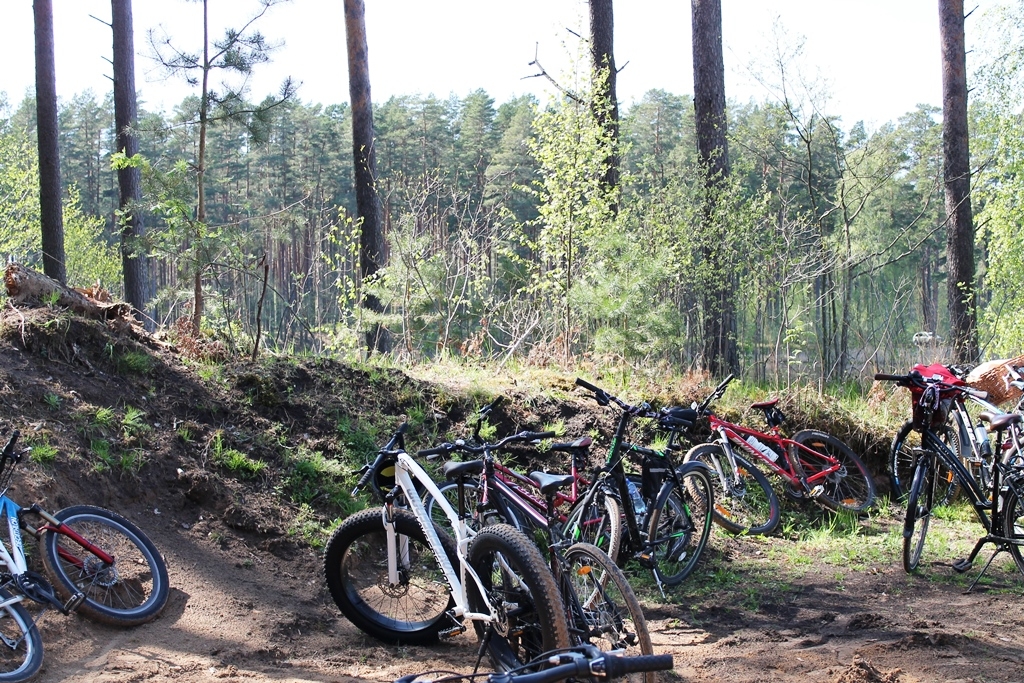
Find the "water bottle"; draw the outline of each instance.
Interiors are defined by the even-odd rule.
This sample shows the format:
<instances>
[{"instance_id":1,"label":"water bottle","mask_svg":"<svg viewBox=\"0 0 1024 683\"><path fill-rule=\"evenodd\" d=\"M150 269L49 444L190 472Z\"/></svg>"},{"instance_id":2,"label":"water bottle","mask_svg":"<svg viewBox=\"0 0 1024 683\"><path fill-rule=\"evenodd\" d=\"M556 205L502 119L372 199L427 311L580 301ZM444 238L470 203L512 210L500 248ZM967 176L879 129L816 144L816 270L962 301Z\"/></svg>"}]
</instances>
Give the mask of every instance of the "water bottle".
<instances>
[{"instance_id":1,"label":"water bottle","mask_svg":"<svg viewBox=\"0 0 1024 683\"><path fill-rule=\"evenodd\" d=\"M765 444L761 442L752 435L751 435L746 438L746 442L753 448L761 453L770 460L774 462L778 459L778 455L775 451Z\"/></svg>"},{"instance_id":2,"label":"water bottle","mask_svg":"<svg viewBox=\"0 0 1024 683\"><path fill-rule=\"evenodd\" d=\"M982 458L986 458L992 454L991 445L988 438L988 434L987 430L983 424L979 423L975 428L975 435L976 441L979 447L979 452Z\"/></svg>"},{"instance_id":3,"label":"water bottle","mask_svg":"<svg viewBox=\"0 0 1024 683\"><path fill-rule=\"evenodd\" d=\"M631 479L627 478L626 482L628 491L631 499L634 510L637 516L643 516L646 512L646 505L640 492L636 485Z\"/></svg>"}]
</instances>

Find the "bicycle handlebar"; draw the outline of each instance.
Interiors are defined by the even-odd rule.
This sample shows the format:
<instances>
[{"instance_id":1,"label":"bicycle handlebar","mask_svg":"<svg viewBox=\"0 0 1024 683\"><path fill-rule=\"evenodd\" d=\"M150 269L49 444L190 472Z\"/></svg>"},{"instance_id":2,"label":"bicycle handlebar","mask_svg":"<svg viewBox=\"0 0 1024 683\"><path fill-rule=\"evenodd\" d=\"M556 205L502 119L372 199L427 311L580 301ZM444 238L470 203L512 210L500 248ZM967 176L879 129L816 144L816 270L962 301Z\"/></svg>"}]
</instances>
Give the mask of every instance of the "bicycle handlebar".
<instances>
[{"instance_id":1,"label":"bicycle handlebar","mask_svg":"<svg viewBox=\"0 0 1024 683\"><path fill-rule=\"evenodd\" d=\"M550 438L557 436L556 432L552 431L534 432L524 431L506 437L494 443L486 443L479 445L472 445L461 440L451 443L445 443L435 447L416 451L416 457L435 456L457 450L475 454L484 452L488 450L498 450L509 443L535 441Z\"/></svg>"},{"instance_id":2,"label":"bicycle handlebar","mask_svg":"<svg viewBox=\"0 0 1024 683\"><path fill-rule=\"evenodd\" d=\"M548 659L554 666L540 671L532 672L519 672L514 670L508 672L487 674L487 683L554 683L572 678L604 678L610 681L632 673L663 671L672 669L674 664L672 655L649 655L625 656L608 652L600 652L596 654L588 649L586 653L573 652L551 655ZM460 676L456 675L438 679L436 681L475 680L476 676ZM394 683L412 683L422 674L414 674L398 678ZM543 658L538 658L534 663L541 662Z\"/></svg>"},{"instance_id":3,"label":"bicycle handlebar","mask_svg":"<svg viewBox=\"0 0 1024 683\"><path fill-rule=\"evenodd\" d=\"M657 418L660 416L660 412L652 410L649 404L645 402L635 405L631 405L612 395L606 391L578 377L575 381L576 385L595 393L594 397L599 405L606 406L610 403L614 403L624 411L636 417Z\"/></svg>"}]
</instances>

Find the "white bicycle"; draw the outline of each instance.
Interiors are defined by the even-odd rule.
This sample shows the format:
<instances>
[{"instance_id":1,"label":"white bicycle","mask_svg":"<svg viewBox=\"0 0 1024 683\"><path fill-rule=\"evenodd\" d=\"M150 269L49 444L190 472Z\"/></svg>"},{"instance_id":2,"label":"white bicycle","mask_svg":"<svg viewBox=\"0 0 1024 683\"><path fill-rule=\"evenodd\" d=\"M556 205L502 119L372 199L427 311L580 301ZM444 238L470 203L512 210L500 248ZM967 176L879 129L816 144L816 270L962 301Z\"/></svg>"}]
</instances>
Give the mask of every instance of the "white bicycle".
<instances>
[{"instance_id":1,"label":"white bicycle","mask_svg":"<svg viewBox=\"0 0 1024 683\"><path fill-rule=\"evenodd\" d=\"M390 644L424 644L461 634L471 622L480 640L480 655L487 651L497 671L516 669L545 651L569 646L568 630L558 588L539 550L524 533L506 524L489 525L481 530L473 530L464 492L460 490L457 509L450 504L420 464L404 450L404 423L365 469L356 490L370 483L383 497L383 506L362 511L347 518L329 539L325 554L325 577L331 595L343 614L364 632ZM483 461L445 463L444 472L448 478L461 482L482 472ZM454 530L454 538L433 523L423 504L423 492L431 496ZM418 451L416 458L444 452L444 448ZM551 437L552 433L537 433L536 439Z\"/></svg>"}]
</instances>

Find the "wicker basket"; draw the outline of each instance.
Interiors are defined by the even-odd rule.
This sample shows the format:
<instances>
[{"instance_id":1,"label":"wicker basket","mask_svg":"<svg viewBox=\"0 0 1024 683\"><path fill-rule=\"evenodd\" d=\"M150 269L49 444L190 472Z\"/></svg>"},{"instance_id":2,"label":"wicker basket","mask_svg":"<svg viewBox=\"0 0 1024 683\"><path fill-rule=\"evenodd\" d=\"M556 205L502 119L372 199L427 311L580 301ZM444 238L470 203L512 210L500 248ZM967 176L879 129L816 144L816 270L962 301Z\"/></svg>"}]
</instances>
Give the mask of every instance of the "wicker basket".
<instances>
[{"instance_id":1,"label":"wicker basket","mask_svg":"<svg viewBox=\"0 0 1024 683\"><path fill-rule=\"evenodd\" d=\"M1015 358L994 360L982 364L977 367L967 376L966 381L968 385L974 388L988 392L990 403L999 404L1018 399L1022 396L1022 392L1011 385L1007 366L1019 367L1024 366L1024 354Z\"/></svg>"}]
</instances>

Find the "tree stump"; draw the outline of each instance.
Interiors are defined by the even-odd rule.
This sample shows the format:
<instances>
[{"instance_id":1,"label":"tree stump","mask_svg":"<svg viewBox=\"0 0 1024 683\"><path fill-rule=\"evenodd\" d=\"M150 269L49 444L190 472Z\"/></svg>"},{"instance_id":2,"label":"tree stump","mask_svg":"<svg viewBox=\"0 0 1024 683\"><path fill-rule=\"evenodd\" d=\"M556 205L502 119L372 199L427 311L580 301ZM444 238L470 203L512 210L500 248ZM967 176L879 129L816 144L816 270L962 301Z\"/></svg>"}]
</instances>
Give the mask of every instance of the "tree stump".
<instances>
[{"instance_id":1,"label":"tree stump","mask_svg":"<svg viewBox=\"0 0 1024 683\"><path fill-rule=\"evenodd\" d=\"M131 314L132 308L129 304L97 301L85 292L70 288L44 274L13 262L6 267L4 281L8 297L15 303L39 306L47 303L67 308L82 316L106 320L123 317Z\"/></svg>"}]
</instances>

